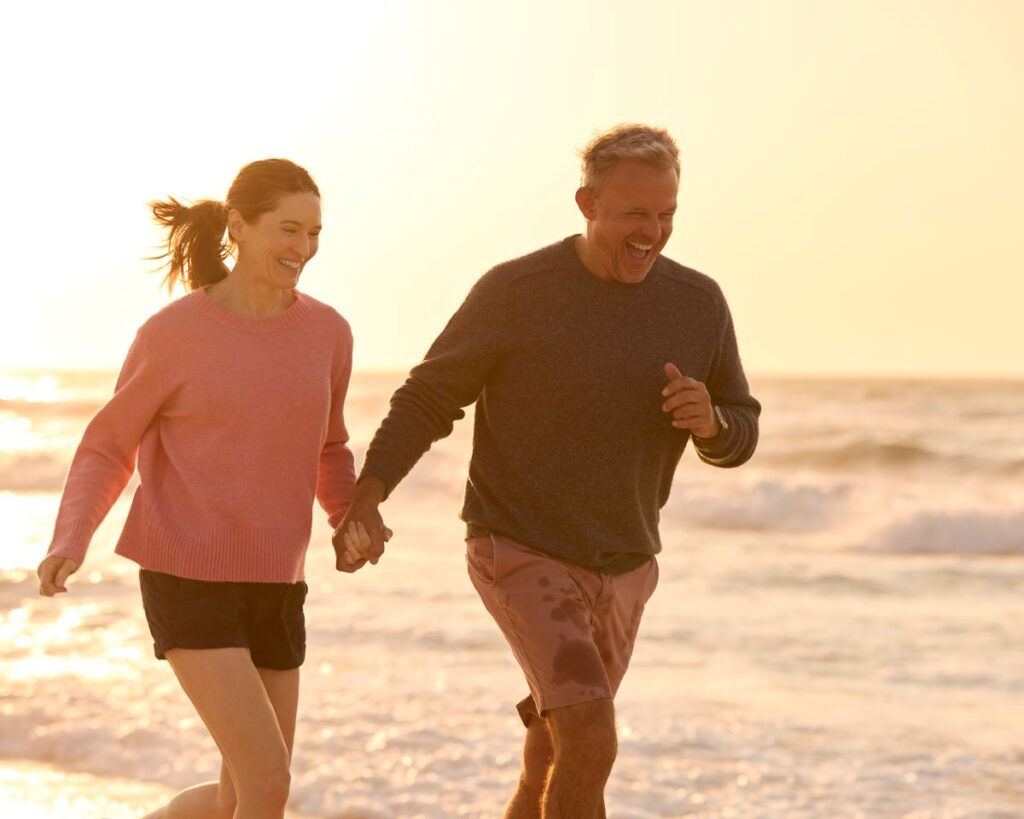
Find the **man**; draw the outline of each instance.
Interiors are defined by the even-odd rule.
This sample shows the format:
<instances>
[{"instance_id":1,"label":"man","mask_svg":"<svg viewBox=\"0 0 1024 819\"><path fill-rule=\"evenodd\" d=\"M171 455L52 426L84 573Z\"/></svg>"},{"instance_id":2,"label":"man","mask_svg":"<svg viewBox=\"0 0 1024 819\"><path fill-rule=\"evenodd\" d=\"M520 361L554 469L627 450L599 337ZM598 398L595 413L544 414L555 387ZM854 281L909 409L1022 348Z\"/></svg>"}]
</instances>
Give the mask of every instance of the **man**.
<instances>
[{"instance_id":1,"label":"man","mask_svg":"<svg viewBox=\"0 0 1024 819\"><path fill-rule=\"evenodd\" d=\"M476 402L474 441L462 518L468 525L467 555L470 577L528 678L530 694L518 707L526 732L521 780L504 816L585 819L604 817L603 790L617 751L613 699L628 664L643 608L657 581L658 519L684 446L691 440L703 462L728 468L745 462L757 446L759 403L749 394L726 301L713 280L660 255L672 232L679 180L678 148L665 130L625 124L596 137L583 152L583 179L575 200L586 221L586 232L494 268L483 276L391 402L391 408L371 443L350 510L335 536L339 570L352 571L382 555L383 533L378 507L434 441L448 435L465 407ZM341 534L352 521L359 536Z\"/></svg>"}]
</instances>

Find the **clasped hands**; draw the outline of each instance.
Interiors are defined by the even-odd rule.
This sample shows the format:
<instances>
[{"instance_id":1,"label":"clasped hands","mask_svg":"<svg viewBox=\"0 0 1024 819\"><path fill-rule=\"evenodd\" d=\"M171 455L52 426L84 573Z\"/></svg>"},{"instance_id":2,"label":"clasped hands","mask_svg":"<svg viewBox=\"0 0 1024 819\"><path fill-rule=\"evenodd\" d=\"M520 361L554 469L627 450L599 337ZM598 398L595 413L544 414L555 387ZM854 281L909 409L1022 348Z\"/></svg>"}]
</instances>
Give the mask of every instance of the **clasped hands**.
<instances>
[{"instance_id":1,"label":"clasped hands","mask_svg":"<svg viewBox=\"0 0 1024 819\"><path fill-rule=\"evenodd\" d=\"M332 541L336 554L336 569L345 572L355 572L367 563L377 564L392 533L384 524L378 508L387 493L383 481L374 477L366 477L359 481L349 508L333 535ZM671 415L673 428L690 430L692 435L705 439L714 437L721 430L707 389L704 383L683 375L675 364L665 363L664 370L669 382L662 392L664 399L662 410Z\"/></svg>"},{"instance_id":2,"label":"clasped hands","mask_svg":"<svg viewBox=\"0 0 1024 819\"><path fill-rule=\"evenodd\" d=\"M350 573L357 571L367 563L376 564L384 552L385 545L392 535L391 530L385 526L378 509L385 495L384 483L375 477L367 477L358 482L348 510L333 534L332 542L336 555L336 570Z\"/></svg>"}]
</instances>

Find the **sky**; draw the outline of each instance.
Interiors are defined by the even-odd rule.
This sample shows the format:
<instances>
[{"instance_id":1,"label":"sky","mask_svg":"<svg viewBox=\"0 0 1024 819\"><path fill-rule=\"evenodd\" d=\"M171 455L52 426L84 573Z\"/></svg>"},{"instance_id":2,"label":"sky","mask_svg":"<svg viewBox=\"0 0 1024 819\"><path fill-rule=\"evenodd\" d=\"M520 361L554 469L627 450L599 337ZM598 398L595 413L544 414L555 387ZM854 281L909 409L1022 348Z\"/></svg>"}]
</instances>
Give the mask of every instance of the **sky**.
<instances>
[{"instance_id":1,"label":"sky","mask_svg":"<svg viewBox=\"0 0 1024 819\"><path fill-rule=\"evenodd\" d=\"M379 0L373 3L97 2L17 4L0 12L0 58L5 194L0 200L8 294L0 323L0 368L118 368L137 326L168 301L151 257L161 241L145 203L163 197L222 199L239 167L255 159L282 155L308 167L323 193L324 228L320 253L304 272L300 288L337 308L353 324L357 368L405 368L419 360L475 279L492 266L584 229L573 199L579 176L578 151L597 130L635 120L667 127L679 142L683 166L676 229L664 253L717 279L731 305L746 370L761 374L1024 375L1024 231L1020 230L1024 167L1024 2L1008 0L831 0L602 2L598 0Z\"/></svg>"}]
</instances>

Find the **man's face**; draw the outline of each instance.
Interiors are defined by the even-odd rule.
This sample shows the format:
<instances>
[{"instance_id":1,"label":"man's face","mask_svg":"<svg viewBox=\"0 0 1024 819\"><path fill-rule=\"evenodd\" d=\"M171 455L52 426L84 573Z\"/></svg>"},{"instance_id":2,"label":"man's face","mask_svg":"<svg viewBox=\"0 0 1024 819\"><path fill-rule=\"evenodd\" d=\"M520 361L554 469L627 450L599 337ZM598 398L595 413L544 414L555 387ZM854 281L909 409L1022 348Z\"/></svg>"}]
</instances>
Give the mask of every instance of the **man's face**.
<instances>
[{"instance_id":1,"label":"man's face","mask_svg":"<svg viewBox=\"0 0 1024 819\"><path fill-rule=\"evenodd\" d=\"M581 187L577 192L576 201L587 221L585 263L590 272L602 279L630 284L642 282L671 235L679 182L675 169L663 169L637 160L621 160L613 166L596 192Z\"/></svg>"}]
</instances>

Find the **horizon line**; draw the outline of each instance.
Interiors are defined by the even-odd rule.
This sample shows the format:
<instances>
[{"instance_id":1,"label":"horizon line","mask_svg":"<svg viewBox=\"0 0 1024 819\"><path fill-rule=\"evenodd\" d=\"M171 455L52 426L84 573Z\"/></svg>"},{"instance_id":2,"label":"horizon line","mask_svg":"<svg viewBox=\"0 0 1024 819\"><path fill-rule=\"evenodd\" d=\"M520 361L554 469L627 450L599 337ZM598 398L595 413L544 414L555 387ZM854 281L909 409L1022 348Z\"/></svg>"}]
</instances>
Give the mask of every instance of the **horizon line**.
<instances>
[{"instance_id":1,"label":"horizon line","mask_svg":"<svg viewBox=\"0 0 1024 819\"><path fill-rule=\"evenodd\" d=\"M912 380L933 379L937 380L1012 381L1024 380L1024 370L1016 372L1008 371L979 372L923 370L881 370L859 369L824 371L815 369L795 370L766 369L747 371L747 379L785 380L789 379L850 380L864 379L883 380ZM21 375L62 374L116 374L120 368L93 366L78 367L68 366L0 366L0 374ZM364 375L406 373L419 362L411 365L375 366L353 366L353 373Z\"/></svg>"}]
</instances>

